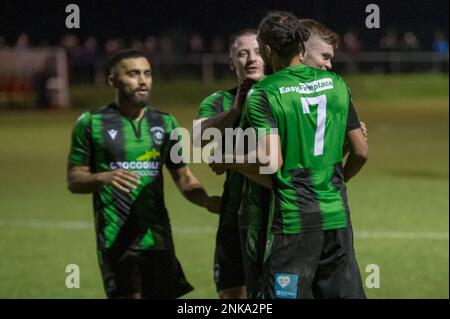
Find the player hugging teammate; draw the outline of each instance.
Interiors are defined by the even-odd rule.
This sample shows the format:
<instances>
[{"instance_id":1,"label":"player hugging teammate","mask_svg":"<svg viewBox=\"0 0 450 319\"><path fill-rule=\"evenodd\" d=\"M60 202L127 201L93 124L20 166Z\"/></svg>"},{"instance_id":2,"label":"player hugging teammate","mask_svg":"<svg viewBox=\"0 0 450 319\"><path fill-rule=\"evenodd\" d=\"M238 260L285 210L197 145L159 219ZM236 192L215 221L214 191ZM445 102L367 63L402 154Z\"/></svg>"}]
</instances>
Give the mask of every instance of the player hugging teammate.
<instances>
[{"instance_id":1,"label":"player hugging teammate","mask_svg":"<svg viewBox=\"0 0 450 319\"><path fill-rule=\"evenodd\" d=\"M245 71L262 59L268 76L258 79L236 73L240 83L232 108L215 116L205 127L211 127L213 120L217 128L231 127L252 128L267 131L268 136L257 136L268 144L272 141L278 142L278 151L270 153L272 163L278 164L274 175L260 175L257 168L268 164L211 163L211 168L218 174L228 172L223 195L228 193L229 177L240 172L241 187L239 208L222 203L221 218L217 235L215 269L215 278L220 297L225 298L293 298L366 298L354 253L352 231L345 183L359 171L367 159L368 150L365 125L359 122L348 88L338 75L328 71L338 43L338 36L325 26L313 20L298 20L294 15L284 12L268 13L261 23L257 34L244 34L248 42L253 41L253 51L244 48L241 56L248 57L242 62L233 55L233 44L239 56L239 45L243 36L232 38L230 53L232 69L241 63ZM249 90L248 78L260 81ZM242 97L244 91L250 91L246 103ZM273 128L279 129L277 136L270 136ZM235 254L240 241L241 255ZM237 197L239 193L233 188L231 192ZM296 90L282 89L291 87L300 88ZM200 109L205 108L206 98ZM221 105L218 98L215 105Z\"/></svg>"},{"instance_id":2,"label":"player hugging teammate","mask_svg":"<svg viewBox=\"0 0 450 319\"><path fill-rule=\"evenodd\" d=\"M259 133L256 153L268 151L268 163L257 157L255 163L239 163L211 162L211 169L217 174L226 174L222 199L209 196L185 164L172 161L169 155L174 142L169 139L170 132L179 126L175 118L148 105L148 97L152 82L150 62L139 51L129 50L118 53L110 62L108 80L116 93L115 101L94 111L83 113L74 127L68 169L68 186L73 193L93 193L99 261L107 294L109 298L176 298L192 290L175 255L169 219L164 203L162 166L166 165L175 183L186 198L197 205L220 214L214 261L214 281L220 298L365 298L353 245L353 234L345 184L363 168L368 156L367 133L364 123L359 121L347 86L339 75L329 71L339 37L320 22L308 19L300 20L288 12L270 12L261 22L258 30L246 29L233 35L229 42L230 68L236 75L236 87L211 94L201 102L198 114L200 129L193 131L202 134L207 128L215 128L224 133L227 128L255 129ZM275 168L271 174L261 174L260 169L268 166ZM204 147L210 141L200 139Z\"/></svg>"}]
</instances>

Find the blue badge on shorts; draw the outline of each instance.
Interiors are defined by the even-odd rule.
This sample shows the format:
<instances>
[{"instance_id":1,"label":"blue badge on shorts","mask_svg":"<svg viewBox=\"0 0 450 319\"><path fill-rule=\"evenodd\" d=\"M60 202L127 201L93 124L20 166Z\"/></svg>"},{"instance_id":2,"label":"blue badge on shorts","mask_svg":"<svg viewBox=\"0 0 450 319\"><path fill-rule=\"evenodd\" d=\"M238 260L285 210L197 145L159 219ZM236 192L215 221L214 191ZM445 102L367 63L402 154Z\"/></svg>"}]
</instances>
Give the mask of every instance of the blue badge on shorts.
<instances>
[{"instance_id":1,"label":"blue badge on shorts","mask_svg":"<svg viewBox=\"0 0 450 319\"><path fill-rule=\"evenodd\" d=\"M290 274L276 273L274 277L275 283L275 298L293 299L297 298L297 293L298 275Z\"/></svg>"}]
</instances>

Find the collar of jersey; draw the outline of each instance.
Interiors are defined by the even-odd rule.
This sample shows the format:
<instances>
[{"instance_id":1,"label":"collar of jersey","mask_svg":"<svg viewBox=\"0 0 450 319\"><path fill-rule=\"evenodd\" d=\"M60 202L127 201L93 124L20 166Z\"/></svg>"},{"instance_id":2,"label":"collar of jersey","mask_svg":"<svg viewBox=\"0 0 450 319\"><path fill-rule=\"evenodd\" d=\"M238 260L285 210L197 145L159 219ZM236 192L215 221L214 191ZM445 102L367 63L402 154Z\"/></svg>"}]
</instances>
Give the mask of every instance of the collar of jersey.
<instances>
[{"instance_id":1,"label":"collar of jersey","mask_svg":"<svg viewBox=\"0 0 450 319\"><path fill-rule=\"evenodd\" d=\"M118 107L116 103L114 102L113 102L110 104L112 108L113 107L116 112L120 114L120 116L125 117L126 119L126 117L121 111ZM144 108L144 114L142 115L145 115L151 107L151 106L147 104ZM133 121L137 121L135 120L130 120Z\"/></svg>"}]
</instances>

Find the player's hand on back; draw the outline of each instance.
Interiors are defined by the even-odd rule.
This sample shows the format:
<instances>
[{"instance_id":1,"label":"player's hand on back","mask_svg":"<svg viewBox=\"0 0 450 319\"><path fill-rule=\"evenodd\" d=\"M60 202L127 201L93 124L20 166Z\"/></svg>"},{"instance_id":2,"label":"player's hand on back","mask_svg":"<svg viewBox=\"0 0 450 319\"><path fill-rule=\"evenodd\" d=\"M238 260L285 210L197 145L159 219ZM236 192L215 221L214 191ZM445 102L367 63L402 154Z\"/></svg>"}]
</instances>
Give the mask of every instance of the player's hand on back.
<instances>
[{"instance_id":1,"label":"player's hand on back","mask_svg":"<svg viewBox=\"0 0 450 319\"><path fill-rule=\"evenodd\" d=\"M233 104L233 108L236 108L241 112L243 108L246 97L251 87L257 82L251 79L245 79L245 80L241 82L238 88L235 100L235 103Z\"/></svg>"},{"instance_id":2,"label":"player's hand on back","mask_svg":"<svg viewBox=\"0 0 450 319\"><path fill-rule=\"evenodd\" d=\"M109 185L114 187L124 192L129 192L135 189L140 183L140 177L134 173L124 169L118 169L107 172L103 172L99 174L99 179L103 185Z\"/></svg>"}]
</instances>

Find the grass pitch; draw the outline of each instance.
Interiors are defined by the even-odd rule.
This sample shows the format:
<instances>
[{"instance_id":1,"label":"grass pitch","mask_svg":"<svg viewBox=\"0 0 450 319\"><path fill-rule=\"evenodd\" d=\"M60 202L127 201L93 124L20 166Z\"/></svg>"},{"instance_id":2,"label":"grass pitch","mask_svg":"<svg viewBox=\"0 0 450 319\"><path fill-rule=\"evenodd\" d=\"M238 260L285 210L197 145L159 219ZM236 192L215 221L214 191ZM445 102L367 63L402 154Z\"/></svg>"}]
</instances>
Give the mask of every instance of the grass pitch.
<instances>
[{"instance_id":1,"label":"grass pitch","mask_svg":"<svg viewBox=\"0 0 450 319\"><path fill-rule=\"evenodd\" d=\"M380 288L365 289L369 298L448 298L449 287L448 188L448 76L432 75L361 75L345 77L351 89L360 118L367 123L369 130L370 159L364 170L348 184L348 191L353 223L356 234L355 245L363 280L367 277L366 266L374 263L380 267ZM105 298L95 251L91 196L73 195L66 190L65 176L71 129L76 118L83 110L107 103L113 97L109 88L80 87L70 90L75 110L47 112L0 112L0 174L2 183L0 190L0 298ZM177 190L166 171L165 196L174 229L174 236L177 254L188 278L196 289L185 298L216 298L212 275L212 266L215 236L218 218L184 200ZM175 115L182 126L190 127L201 99L216 90L232 87L233 83L225 80L208 86L189 81L160 83L156 80L153 90L153 103L157 108ZM190 166L211 194L221 194L223 178L214 176L204 164L195 164ZM67 264L80 265L80 289L67 289L65 284Z\"/></svg>"}]
</instances>

